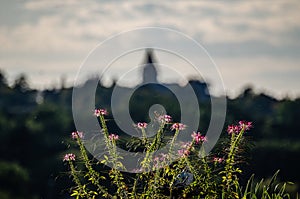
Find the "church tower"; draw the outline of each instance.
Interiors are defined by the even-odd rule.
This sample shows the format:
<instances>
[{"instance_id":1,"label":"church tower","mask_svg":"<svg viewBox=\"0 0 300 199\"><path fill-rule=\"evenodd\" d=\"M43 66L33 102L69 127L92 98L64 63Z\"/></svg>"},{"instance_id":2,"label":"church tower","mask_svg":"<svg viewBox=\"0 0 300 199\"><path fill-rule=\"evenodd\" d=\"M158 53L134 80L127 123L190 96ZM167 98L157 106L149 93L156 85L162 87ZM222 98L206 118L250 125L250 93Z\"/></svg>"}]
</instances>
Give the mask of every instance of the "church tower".
<instances>
[{"instance_id":1,"label":"church tower","mask_svg":"<svg viewBox=\"0 0 300 199\"><path fill-rule=\"evenodd\" d=\"M151 49L147 49L146 51L146 55L143 64L143 82L146 83L157 83L157 71L155 66L156 60L154 58L153 54L153 50Z\"/></svg>"}]
</instances>

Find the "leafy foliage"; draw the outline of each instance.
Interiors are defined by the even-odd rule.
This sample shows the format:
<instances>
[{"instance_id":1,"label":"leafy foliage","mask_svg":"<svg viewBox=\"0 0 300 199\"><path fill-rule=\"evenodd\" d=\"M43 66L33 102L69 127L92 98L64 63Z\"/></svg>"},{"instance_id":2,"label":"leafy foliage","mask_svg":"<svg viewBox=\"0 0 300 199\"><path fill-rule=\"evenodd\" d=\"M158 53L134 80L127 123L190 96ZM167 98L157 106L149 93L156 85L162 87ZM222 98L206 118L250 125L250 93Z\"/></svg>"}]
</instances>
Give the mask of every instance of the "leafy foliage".
<instances>
[{"instance_id":1,"label":"leafy foliage","mask_svg":"<svg viewBox=\"0 0 300 199\"><path fill-rule=\"evenodd\" d=\"M39 91L28 87L27 78L22 75L11 86L5 76L4 72L0 71L0 162L14 168L12 165L18 165L28 178L21 178L17 172L9 177L1 174L0 198L69 198L67 184L69 180L67 175L63 172L65 168L61 162L61 157L74 143L70 142L68 133L74 129L71 107L72 101L72 88L56 88ZM249 178L253 172L260 177L269 178L278 168L282 171L277 176L282 180L288 180L298 183L293 186L287 185L287 189L293 192L299 191L300 175L298 163L300 154L300 140L298 116L300 112L300 99L291 99L287 98L279 100L262 93L258 94L247 88L244 93L233 99L228 99L228 109L226 123L230 124L242 118L256 122L251 135L244 135L253 142L252 150L245 157L251 167L246 164L241 166L244 172L244 177L239 179L246 184L245 178ZM133 106L129 113L138 120L149 121L143 117L149 110L142 106L136 110L134 105L141 101L151 104L151 90L143 89L144 95L136 93L130 102ZM110 111L110 97L115 84L108 88L99 85L97 90L96 99L98 105L102 105ZM207 129L210 119L210 101L199 97L201 118L200 125L204 133ZM180 120L180 113L177 107L177 101L162 92L158 94L168 103L166 110L173 115L176 120ZM120 132L115 128L111 119L108 125L112 132ZM127 149L125 141L119 139L118 144ZM72 152L78 154L78 148L72 148ZM18 185L13 185L15 181L19 181ZM192 82L197 85L197 81Z\"/></svg>"},{"instance_id":2,"label":"leafy foliage","mask_svg":"<svg viewBox=\"0 0 300 199\"><path fill-rule=\"evenodd\" d=\"M203 144L207 138L199 133L192 133L193 141L184 144L177 154L173 154L173 148L177 137L180 132L185 126L179 123L173 123L172 125L164 120L165 116L158 116L160 127L155 137L152 141L147 141L141 143L145 145L145 156L137 168L138 173L133 175L130 182L125 181L126 172L121 172L120 169L126 170L121 161L122 157L116 150L116 142L120 137L114 134L110 134L105 122L104 114L100 114L107 111L95 110L100 121L104 138L109 155L100 160L100 164L107 163L111 163L112 167L109 171L109 178L107 182L102 170L95 170L88 157L82 142L82 132L72 132L73 137L80 148L81 156L86 168L80 172L76 170L74 164L75 158L70 158L68 153L63 160L68 162L73 180L76 186L72 188L71 196L78 198L138 198L145 199L156 198L160 199L167 198L200 198L215 199L220 198L224 199L271 198L277 199L290 198L290 194L285 192L286 184L281 185L276 183L273 189L272 187L278 173L277 171L268 184L264 185L263 180L254 185L252 176L244 189L240 184L239 177L242 172L239 162L239 154L244 138L244 133L250 129L252 125L251 122L240 121L238 125L232 125L228 127L228 133L230 137L230 141L223 149L223 157L216 157L215 154L205 154L205 149ZM171 130L175 131L173 138L169 140L169 149L167 154L154 155L159 148L160 143L168 125L171 125ZM138 128L145 133L146 123L138 123ZM172 156L177 156L176 161L172 162ZM142 136L140 140L149 139ZM107 187L100 186L106 182ZM106 188L115 187L110 191ZM84 176L80 177L79 173Z\"/></svg>"}]
</instances>

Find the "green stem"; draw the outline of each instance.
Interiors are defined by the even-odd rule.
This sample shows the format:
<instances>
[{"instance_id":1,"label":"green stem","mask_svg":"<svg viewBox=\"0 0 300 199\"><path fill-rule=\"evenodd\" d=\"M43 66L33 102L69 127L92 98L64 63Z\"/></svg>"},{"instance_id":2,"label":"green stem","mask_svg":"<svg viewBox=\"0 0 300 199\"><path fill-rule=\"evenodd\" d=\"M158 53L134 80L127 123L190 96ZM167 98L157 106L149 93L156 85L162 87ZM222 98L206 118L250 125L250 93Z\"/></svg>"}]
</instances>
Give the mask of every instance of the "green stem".
<instances>
[{"instance_id":1,"label":"green stem","mask_svg":"<svg viewBox=\"0 0 300 199\"><path fill-rule=\"evenodd\" d=\"M170 146L168 154L170 159L171 159L172 155L172 153L174 145L175 142L179 133L179 129L176 129L175 133L170 144Z\"/></svg>"},{"instance_id":2,"label":"green stem","mask_svg":"<svg viewBox=\"0 0 300 199\"><path fill-rule=\"evenodd\" d=\"M142 134L142 138L143 144L146 144L147 138L147 136L144 128L141 129Z\"/></svg>"},{"instance_id":3,"label":"green stem","mask_svg":"<svg viewBox=\"0 0 300 199\"><path fill-rule=\"evenodd\" d=\"M85 186L82 185L79 178L77 174L76 174L77 172L74 165L72 160L69 160L68 162L70 167L72 178L73 176L73 181L74 181L78 188L78 193L79 191L80 196L87 197L88 197L88 193L85 187Z\"/></svg>"},{"instance_id":4,"label":"green stem","mask_svg":"<svg viewBox=\"0 0 300 199\"><path fill-rule=\"evenodd\" d=\"M153 154L159 147L161 143L161 137L163 133L163 129L165 124L163 123L162 123L153 141L149 147L147 147L146 153L145 157L141 163L142 168L148 170L150 169L150 165Z\"/></svg>"},{"instance_id":5,"label":"green stem","mask_svg":"<svg viewBox=\"0 0 300 199\"><path fill-rule=\"evenodd\" d=\"M111 175L113 179L113 183L117 186L117 192L121 197L122 198L127 198L128 194L126 184L125 185L123 174L118 170L121 169L125 169L121 162L119 160L118 162L119 156L117 152L115 139L114 141L113 138L111 141L109 138L109 134L108 129L106 124L105 119L103 115L100 115L99 117L102 128L102 132L104 136L106 146L108 147L108 150L112 165L113 165L113 167L111 171Z\"/></svg>"},{"instance_id":6,"label":"green stem","mask_svg":"<svg viewBox=\"0 0 300 199\"><path fill-rule=\"evenodd\" d=\"M230 148L227 160L226 159L225 171L225 175L223 181L225 181L225 187L223 187L223 190L226 189L227 194L235 194L230 192L232 192L232 183L233 183L237 180L237 176L234 176L235 170L234 171L235 156L242 137L244 132L244 128L242 128L238 134L232 133L231 140ZM230 196L228 195L227 195L228 197Z\"/></svg>"},{"instance_id":7,"label":"green stem","mask_svg":"<svg viewBox=\"0 0 300 199\"><path fill-rule=\"evenodd\" d=\"M106 197L110 196L104 187L100 185L99 180L100 182L100 177L99 173L98 173L93 169L91 164L84 146L80 138L79 139L78 137L77 142L80 148L81 154L85 164L86 169L87 167L88 172L88 176L89 182L90 180L92 184L96 185L97 189Z\"/></svg>"},{"instance_id":8,"label":"green stem","mask_svg":"<svg viewBox=\"0 0 300 199\"><path fill-rule=\"evenodd\" d=\"M81 191L83 188L83 187L81 183L79 178L76 173L77 172L74 165L72 160L69 160L68 162L70 167L71 173L73 177L73 179L75 183L79 188Z\"/></svg>"}]
</instances>

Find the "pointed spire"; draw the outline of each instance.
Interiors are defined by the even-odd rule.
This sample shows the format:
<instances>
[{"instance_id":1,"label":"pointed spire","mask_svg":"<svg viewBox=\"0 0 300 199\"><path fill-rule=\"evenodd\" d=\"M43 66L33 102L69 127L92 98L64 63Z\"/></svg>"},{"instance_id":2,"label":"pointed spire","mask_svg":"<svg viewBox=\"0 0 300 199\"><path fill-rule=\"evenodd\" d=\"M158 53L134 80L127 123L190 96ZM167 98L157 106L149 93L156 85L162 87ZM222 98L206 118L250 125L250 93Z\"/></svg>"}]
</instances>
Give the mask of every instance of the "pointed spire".
<instances>
[{"instance_id":1,"label":"pointed spire","mask_svg":"<svg viewBox=\"0 0 300 199\"><path fill-rule=\"evenodd\" d=\"M156 63L152 61L155 60L153 58L153 50L151 48L147 48L149 49L146 49L146 60L145 64Z\"/></svg>"},{"instance_id":2,"label":"pointed spire","mask_svg":"<svg viewBox=\"0 0 300 199\"><path fill-rule=\"evenodd\" d=\"M146 54L143 65L144 63L143 79L144 83L156 83L157 81L157 71L154 64L157 63L154 58L153 53L153 49L149 48L147 49L146 50Z\"/></svg>"}]
</instances>

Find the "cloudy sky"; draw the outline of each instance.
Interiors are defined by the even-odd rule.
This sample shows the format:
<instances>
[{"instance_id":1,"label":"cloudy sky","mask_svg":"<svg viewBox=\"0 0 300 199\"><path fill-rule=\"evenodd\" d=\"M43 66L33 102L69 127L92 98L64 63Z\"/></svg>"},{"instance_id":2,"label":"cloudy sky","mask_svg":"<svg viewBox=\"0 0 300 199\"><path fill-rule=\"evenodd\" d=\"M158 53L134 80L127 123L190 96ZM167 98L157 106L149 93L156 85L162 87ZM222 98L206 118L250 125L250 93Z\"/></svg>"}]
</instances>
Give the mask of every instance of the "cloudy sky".
<instances>
[{"instance_id":1,"label":"cloudy sky","mask_svg":"<svg viewBox=\"0 0 300 199\"><path fill-rule=\"evenodd\" d=\"M80 66L91 51L101 42L115 34L137 28L153 26L172 29L186 34L201 44L208 52L215 62L223 80L225 89L229 95L233 96L237 94L247 85L253 85L257 92L264 91L279 98L285 96L296 97L300 95L300 2L296 0L268 1L165 1L135 1L125 2L121 1L71 0L60 1L26 0L0 0L0 68L11 82L20 73L26 74L32 87L41 89L60 85L61 78L66 78L68 84L72 85ZM142 53L135 56L127 55L139 63L142 59ZM183 41L174 39L174 43L185 48ZM208 77L210 84L214 88L214 77ZM122 73L128 69L120 66L118 71ZM113 48L105 52L110 54ZM160 60L159 52L156 57Z\"/></svg>"}]
</instances>

